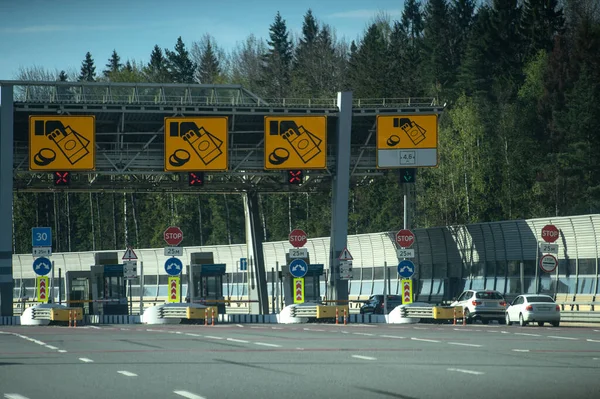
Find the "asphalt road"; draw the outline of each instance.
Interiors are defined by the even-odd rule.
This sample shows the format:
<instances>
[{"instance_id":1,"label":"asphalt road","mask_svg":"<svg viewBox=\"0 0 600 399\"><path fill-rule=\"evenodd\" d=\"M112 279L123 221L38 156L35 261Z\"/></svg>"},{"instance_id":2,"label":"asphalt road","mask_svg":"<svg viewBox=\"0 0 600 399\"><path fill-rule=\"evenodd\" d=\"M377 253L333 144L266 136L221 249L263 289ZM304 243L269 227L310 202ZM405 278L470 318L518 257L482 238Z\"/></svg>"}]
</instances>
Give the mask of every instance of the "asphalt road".
<instances>
[{"instance_id":1,"label":"asphalt road","mask_svg":"<svg viewBox=\"0 0 600 399\"><path fill-rule=\"evenodd\" d=\"M489 325L454 326L450 325L333 325L329 324L267 325L169 326L124 325L76 327L20 327L0 326L0 398L12 399L95 398L169 398L207 399L226 398L244 399L263 398L399 398L404 399L423 398L511 398L594 398L600 395L600 327L528 327Z\"/></svg>"}]
</instances>

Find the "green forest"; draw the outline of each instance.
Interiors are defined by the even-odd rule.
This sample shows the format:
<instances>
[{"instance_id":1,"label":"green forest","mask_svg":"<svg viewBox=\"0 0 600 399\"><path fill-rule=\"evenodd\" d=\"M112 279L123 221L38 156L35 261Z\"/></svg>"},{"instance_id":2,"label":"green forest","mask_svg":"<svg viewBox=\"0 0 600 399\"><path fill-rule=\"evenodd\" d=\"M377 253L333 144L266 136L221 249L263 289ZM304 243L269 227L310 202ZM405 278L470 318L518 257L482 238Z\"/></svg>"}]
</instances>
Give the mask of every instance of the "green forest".
<instances>
[{"instance_id":1,"label":"green forest","mask_svg":"<svg viewBox=\"0 0 600 399\"><path fill-rule=\"evenodd\" d=\"M600 211L600 3L596 0L404 0L402 16L398 21L382 13L367 26L359 39L351 41L336 36L335 27L323 23L309 10L302 16L275 15L266 39L250 36L227 53L208 32L190 44L174 37L174 49L151 48L145 61L128 60L116 50L100 63L88 51L79 70L50 72L39 67L20 68L18 79L30 80L204 83L237 83L264 98L333 98L339 90L352 90L354 98L385 98L430 97L448 105L440 120L440 167L418 170L411 228L593 213ZM225 245L245 242L243 201L240 195L207 194L196 195L50 192L46 193L14 193L14 252L29 252L31 226L52 226L55 252L156 247L163 246L162 231L171 224L179 225L186 236L182 245ZM291 228L304 228L310 238L330 235L330 192L298 196L285 193L260 196L260 208L264 241L285 240ZM402 227L402 187L395 172L359 183L351 186L349 209L349 235L394 230ZM294 36L286 26L286 18L303 18L302 32Z\"/></svg>"}]
</instances>

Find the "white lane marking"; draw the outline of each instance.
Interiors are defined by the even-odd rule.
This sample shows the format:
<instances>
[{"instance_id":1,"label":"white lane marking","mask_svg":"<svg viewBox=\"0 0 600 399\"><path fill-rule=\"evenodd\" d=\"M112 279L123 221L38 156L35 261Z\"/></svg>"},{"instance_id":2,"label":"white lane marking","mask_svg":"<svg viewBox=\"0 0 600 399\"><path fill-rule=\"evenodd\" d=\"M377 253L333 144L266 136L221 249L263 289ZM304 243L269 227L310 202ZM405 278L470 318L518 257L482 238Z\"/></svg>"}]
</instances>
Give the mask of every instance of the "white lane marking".
<instances>
[{"instance_id":1,"label":"white lane marking","mask_svg":"<svg viewBox=\"0 0 600 399\"><path fill-rule=\"evenodd\" d=\"M182 390L178 390L176 391L172 391L176 394L189 399L205 399L204 397L191 393L187 391Z\"/></svg>"},{"instance_id":2,"label":"white lane marking","mask_svg":"<svg viewBox=\"0 0 600 399\"><path fill-rule=\"evenodd\" d=\"M341 333L347 334L350 332L346 331L341 331Z\"/></svg>"},{"instance_id":3,"label":"white lane marking","mask_svg":"<svg viewBox=\"0 0 600 399\"><path fill-rule=\"evenodd\" d=\"M128 377L137 377L138 375L134 373L127 371L117 371L117 373L121 374Z\"/></svg>"},{"instance_id":4,"label":"white lane marking","mask_svg":"<svg viewBox=\"0 0 600 399\"><path fill-rule=\"evenodd\" d=\"M249 341L245 340L234 339L232 338L227 338L228 341L243 343L249 343Z\"/></svg>"},{"instance_id":5,"label":"white lane marking","mask_svg":"<svg viewBox=\"0 0 600 399\"><path fill-rule=\"evenodd\" d=\"M430 328L417 327L413 327L414 329L421 330L427 330Z\"/></svg>"},{"instance_id":6,"label":"white lane marking","mask_svg":"<svg viewBox=\"0 0 600 399\"><path fill-rule=\"evenodd\" d=\"M412 337L411 340L427 342L440 343L440 341L438 340L424 339L416 338Z\"/></svg>"},{"instance_id":7,"label":"white lane marking","mask_svg":"<svg viewBox=\"0 0 600 399\"><path fill-rule=\"evenodd\" d=\"M19 394L13 393L9 393L11 394L4 394L4 398L9 399L28 399L28 398Z\"/></svg>"},{"instance_id":8,"label":"white lane marking","mask_svg":"<svg viewBox=\"0 0 600 399\"><path fill-rule=\"evenodd\" d=\"M125 330L126 331L131 329L128 328L120 328L120 330Z\"/></svg>"},{"instance_id":9,"label":"white lane marking","mask_svg":"<svg viewBox=\"0 0 600 399\"><path fill-rule=\"evenodd\" d=\"M361 359L366 360L378 360L374 357L372 357L357 355L352 355L353 358Z\"/></svg>"},{"instance_id":10,"label":"white lane marking","mask_svg":"<svg viewBox=\"0 0 600 399\"><path fill-rule=\"evenodd\" d=\"M295 349L299 350L304 350L304 348L303 348L298 347L298 348Z\"/></svg>"},{"instance_id":11,"label":"white lane marking","mask_svg":"<svg viewBox=\"0 0 600 399\"><path fill-rule=\"evenodd\" d=\"M191 333L186 333L186 335L190 336L199 337L202 335Z\"/></svg>"},{"instance_id":12,"label":"white lane marking","mask_svg":"<svg viewBox=\"0 0 600 399\"><path fill-rule=\"evenodd\" d=\"M259 345L271 347L281 347L281 345L265 343L257 342L254 343L257 345Z\"/></svg>"},{"instance_id":13,"label":"white lane marking","mask_svg":"<svg viewBox=\"0 0 600 399\"><path fill-rule=\"evenodd\" d=\"M91 325L87 327L90 327L88 328L97 329L101 329L101 327Z\"/></svg>"},{"instance_id":14,"label":"white lane marking","mask_svg":"<svg viewBox=\"0 0 600 399\"><path fill-rule=\"evenodd\" d=\"M495 333L499 333L502 331L494 330L489 330L486 332Z\"/></svg>"},{"instance_id":15,"label":"white lane marking","mask_svg":"<svg viewBox=\"0 0 600 399\"><path fill-rule=\"evenodd\" d=\"M548 336L548 338L562 339L573 340L578 340L578 338L569 337L555 336Z\"/></svg>"},{"instance_id":16,"label":"white lane marking","mask_svg":"<svg viewBox=\"0 0 600 399\"><path fill-rule=\"evenodd\" d=\"M270 327L274 330L281 330L284 328L276 327Z\"/></svg>"},{"instance_id":17,"label":"white lane marking","mask_svg":"<svg viewBox=\"0 0 600 399\"><path fill-rule=\"evenodd\" d=\"M482 345L474 344L463 343L453 342L448 342L448 344L455 345L465 346L474 347L482 347Z\"/></svg>"},{"instance_id":18,"label":"white lane marking","mask_svg":"<svg viewBox=\"0 0 600 399\"><path fill-rule=\"evenodd\" d=\"M178 331L174 333L178 334L182 334L182 332Z\"/></svg>"},{"instance_id":19,"label":"white lane marking","mask_svg":"<svg viewBox=\"0 0 600 399\"><path fill-rule=\"evenodd\" d=\"M380 337L387 338L403 339L406 337L395 336L387 335L380 335Z\"/></svg>"},{"instance_id":20,"label":"white lane marking","mask_svg":"<svg viewBox=\"0 0 600 399\"><path fill-rule=\"evenodd\" d=\"M592 330L595 332L600 332L600 330Z\"/></svg>"},{"instance_id":21,"label":"white lane marking","mask_svg":"<svg viewBox=\"0 0 600 399\"><path fill-rule=\"evenodd\" d=\"M515 333L515 335L532 336L536 337L540 337L542 335L538 334L524 333Z\"/></svg>"},{"instance_id":22,"label":"white lane marking","mask_svg":"<svg viewBox=\"0 0 600 399\"><path fill-rule=\"evenodd\" d=\"M64 350L61 349L57 351L60 353L65 353L68 351Z\"/></svg>"},{"instance_id":23,"label":"white lane marking","mask_svg":"<svg viewBox=\"0 0 600 399\"><path fill-rule=\"evenodd\" d=\"M88 363L90 363L94 361L88 358L79 358L80 361Z\"/></svg>"},{"instance_id":24,"label":"white lane marking","mask_svg":"<svg viewBox=\"0 0 600 399\"><path fill-rule=\"evenodd\" d=\"M236 324L237 327L243 328L244 326L240 324Z\"/></svg>"},{"instance_id":25,"label":"white lane marking","mask_svg":"<svg viewBox=\"0 0 600 399\"><path fill-rule=\"evenodd\" d=\"M220 340L224 339L223 337L209 336L204 336L207 338Z\"/></svg>"},{"instance_id":26,"label":"white lane marking","mask_svg":"<svg viewBox=\"0 0 600 399\"><path fill-rule=\"evenodd\" d=\"M357 335L370 336L374 336L374 334L368 333L364 333L354 332L353 334Z\"/></svg>"},{"instance_id":27,"label":"white lane marking","mask_svg":"<svg viewBox=\"0 0 600 399\"><path fill-rule=\"evenodd\" d=\"M54 346L48 345L45 346L49 349L55 350L59 349L58 348Z\"/></svg>"},{"instance_id":28,"label":"white lane marking","mask_svg":"<svg viewBox=\"0 0 600 399\"><path fill-rule=\"evenodd\" d=\"M267 327L252 326L249 328L254 329L267 329Z\"/></svg>"},{"instance_id":29,"label":"white lane marking","mask_svg":"<svg viewBox=\"0 0 600 399\"><path fill-rule=\"evenodd\" d=\"M593 360L600 360L600 358L593 358Z\"/></svg>"},{"instance_id":30,"label":"white lane marking","mask_svg":"<svg viewBox=\"0 0 600 399\"><path fill-rule=\"evenodd\" d=\"M529 350L527 349L514 349L511 351L520 352L529 352Z\"/></svg>"},{"instance_id":31,"label":"white lane marking","mask_svg":"<svg viewBox=\"0 0 600 399\"><path fill-rule=\"evenodd\" d=\"M600 340L587 339L588 342L600 342Z\"/></svg>"},{"instance_id":32,"label":"white lane marking","mask_svg":"<svg viewBox=\"0 0 600 399\"><path fill-rule=\"evenodd\" d=\"M453 368L449 368L446 370L451 371L459 372L463 373L477 375L481 375L485 373L476 371L463 369Z\"/></svg>"}]
</instances>

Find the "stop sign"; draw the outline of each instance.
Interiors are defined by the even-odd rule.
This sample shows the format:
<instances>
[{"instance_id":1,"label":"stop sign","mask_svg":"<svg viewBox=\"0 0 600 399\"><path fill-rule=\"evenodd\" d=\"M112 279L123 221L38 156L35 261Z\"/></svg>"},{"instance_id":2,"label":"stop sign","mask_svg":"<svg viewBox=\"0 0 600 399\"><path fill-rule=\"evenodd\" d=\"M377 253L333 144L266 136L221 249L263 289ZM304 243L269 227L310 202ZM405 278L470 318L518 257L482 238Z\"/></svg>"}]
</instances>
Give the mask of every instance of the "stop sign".
<instances>
[{"instance_id":1,"label":"stop sign","mask_svg":"<svg viewBox=\"0 0 600 399\"><path fill-rule=\"evenodd\" d=\"M167 243L169 245L175 246L180 244L181 243L183 239L183 235L182 231L179 227L173 226L169 226L164 232L164 239Z\"/></svg>"},{"instance_id":2,"label":"stop sign","mask_svg":"<svg viewBox=\"0 0 600 399\"><path fill-rule=\"evenodd\" d=\"M395 238L396 242L400 247L405 248L409 248L413 245L415 238L414 234L408 229L403 229L396 233L396 234Z\"/></svg>"},{"instance_id":3,"label":"stop sign","mask_svg":"<svg viewBox=\"0 0 600 399\"><path fill-rule=\"evenodd\" d=\"M545 242L552 243L556 241L558 239L559 235L559 231L556 226L552 225L547 225L542 228L542 238Z\"/></svg>"},{"instance_id":4,"label":"stop sign","mask_svg":"<svg viewBox=\"0 0 600 399\"><path fill-rule=\"evenodd\" d=\"M307 240L307 236L306 234L303 230L299 229L294 229L289 235L289 241L291 245L297 248L303 247L306 244Z\"/></svg>"}]
</instances>

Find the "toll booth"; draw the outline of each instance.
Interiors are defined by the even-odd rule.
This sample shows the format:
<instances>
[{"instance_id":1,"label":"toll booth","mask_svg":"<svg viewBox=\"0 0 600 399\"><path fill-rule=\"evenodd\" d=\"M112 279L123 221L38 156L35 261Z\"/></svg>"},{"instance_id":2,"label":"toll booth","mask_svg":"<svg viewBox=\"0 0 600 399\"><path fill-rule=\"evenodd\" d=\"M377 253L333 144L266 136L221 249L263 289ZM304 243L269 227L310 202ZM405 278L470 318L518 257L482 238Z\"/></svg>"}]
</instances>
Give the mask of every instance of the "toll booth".
<instances>
[{"instance_id":1,"label":"toll booth","mask_svg":"<svg viewBox=\"0 0 600 399\"><path fill-rule=\"evenodd\" d=\"M66 303L68 307L79 307L83 309L83 314L92 314L91 302L92 298L91 281L91 271L66 271L65 275Z\"/></svg>"},{"instance_id":2,"label":"toll booth","mask_svg":"<svg viewBox=\"0 0 600 399\"><path fill-rule=\"evenodd\" d=\"M306 275L304 277L304 302L312 302L321 303L320 280L324 273L324 264L311 264L307 262L308 268ZM292 305L294 304L294 277L289 273L289 268L285 267L282 273L284 296L284 302L285 306Z\"/></svg>"},{"instance_id":3,"label":"toll booth","mask_svg":"<svg viewBox=\"0 0 600 399\"><path fill-rule=\"evenodd\" d=\"M65 275L66 297L67 305L83 308L84 314L98 315L102 314L113 315L128 315L128 304L126 294L126 281L124 277L123 265L118 263L118 253L112 252L95 254L95 265L90 266L90 271L67 271Z\"/></svg>"},{"instance_id":4,"label":"toll booth","mask_svg":"<svg viewBox=\"0 0 600 399\"><path fill-rule=\"evenodd\" d=\"M223 293L223 279L226 273L226 264L214 264L214 260L212 252L198 252L196 253L191 253L191 261L187 271L188 277L188 292L186 300L195 303L200 303L212 306L217 306L219 314L225 314L225 305Z\"/></svg>"}]
</instances>

